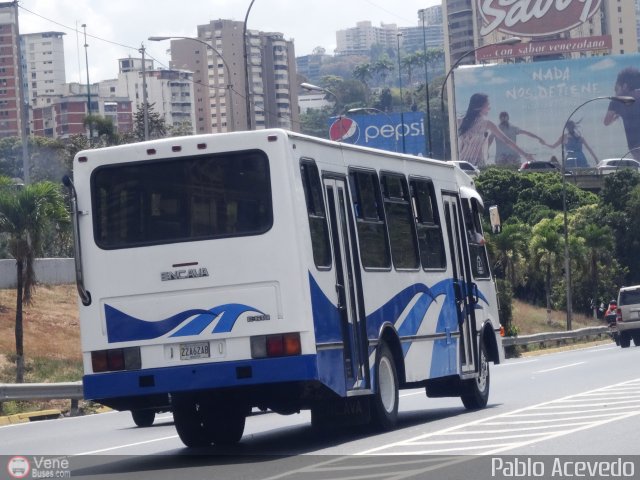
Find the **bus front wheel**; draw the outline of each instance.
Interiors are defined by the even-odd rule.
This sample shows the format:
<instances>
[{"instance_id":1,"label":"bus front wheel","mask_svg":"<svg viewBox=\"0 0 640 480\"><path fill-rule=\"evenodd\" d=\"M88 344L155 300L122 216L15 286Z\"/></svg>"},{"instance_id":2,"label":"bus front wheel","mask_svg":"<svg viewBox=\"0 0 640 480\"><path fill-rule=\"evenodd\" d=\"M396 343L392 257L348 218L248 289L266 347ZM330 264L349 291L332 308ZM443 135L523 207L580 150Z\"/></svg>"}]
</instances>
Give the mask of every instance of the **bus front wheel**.
<instances>
[{"instance_id":1,"label":"bus front wheel","mask_svg":"<svg viewBox=\"0 0 640 480\"><path fill-rule=\"evenodd\" d=\"M487 406L490 386L490 371L484 344L482 341L480 344L479 367L478 377L474 379L464 381L463 386L464 392L461 396L462 404L469 410L481 409Z\"/></svg>"}]
</instances>

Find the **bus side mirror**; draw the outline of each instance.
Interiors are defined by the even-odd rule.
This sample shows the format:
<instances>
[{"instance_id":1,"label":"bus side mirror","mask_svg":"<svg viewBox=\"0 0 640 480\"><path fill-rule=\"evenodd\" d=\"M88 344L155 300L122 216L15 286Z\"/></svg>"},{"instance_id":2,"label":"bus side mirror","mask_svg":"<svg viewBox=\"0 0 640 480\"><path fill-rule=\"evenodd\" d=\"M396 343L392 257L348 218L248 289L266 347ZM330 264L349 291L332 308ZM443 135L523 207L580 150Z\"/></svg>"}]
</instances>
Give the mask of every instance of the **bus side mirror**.
<instances>
[{"instance_id":1,"label":"bus side mirror","mask_svg":"<svg viewBox=\"0 0 640 480\"><path fill-rule=\"evenodd\" d=\"M489 208L490 224L491 222L492 233L496 234L501 232L501 224L500 217L498 209L498 206L491 206Z\"/></svg>"}]
</instances>

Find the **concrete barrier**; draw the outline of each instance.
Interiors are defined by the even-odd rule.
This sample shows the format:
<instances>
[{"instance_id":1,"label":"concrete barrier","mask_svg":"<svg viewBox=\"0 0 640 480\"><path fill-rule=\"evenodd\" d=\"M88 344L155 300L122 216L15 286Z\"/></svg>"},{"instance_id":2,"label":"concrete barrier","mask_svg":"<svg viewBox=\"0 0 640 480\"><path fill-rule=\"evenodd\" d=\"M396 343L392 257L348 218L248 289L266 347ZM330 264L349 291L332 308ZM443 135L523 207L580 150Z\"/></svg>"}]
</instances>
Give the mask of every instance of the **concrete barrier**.
<instances>
[{"instance_id":1,"label":"concrete barrier","mask_svg":"<svg viewBox=\"0 0 640 480\"><path fill-rule=\"evenodd\" d=\"M75 283L75 267L73 258L44 258L35 260L35 272L38 283L50 285L69 284ZM12 259L0 260L0 288L4 289L16 287L16 262Z\"/></svg>"}]
</instances>

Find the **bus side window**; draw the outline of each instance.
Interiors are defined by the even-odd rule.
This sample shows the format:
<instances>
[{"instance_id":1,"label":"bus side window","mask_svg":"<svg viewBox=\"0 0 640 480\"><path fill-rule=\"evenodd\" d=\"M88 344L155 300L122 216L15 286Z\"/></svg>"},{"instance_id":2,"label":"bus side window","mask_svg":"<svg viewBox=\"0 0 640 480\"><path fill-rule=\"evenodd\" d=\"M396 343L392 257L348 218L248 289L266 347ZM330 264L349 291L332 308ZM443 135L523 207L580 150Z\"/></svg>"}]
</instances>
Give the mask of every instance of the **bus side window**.
<instances>
[{"instance_id":1,"label":"bus side window","mask_svg":"<svg viewBox=\"0 0 640 480\"><path fill-rule=\"evenodd\" d=\"M385 173L380 176L383 193L384 206L389 229L389 236L392 258L394 266L399 269L418 269L420 265L416 236L415 225L412 215L410 197L406 180L404 175Z\"/></svg>"},{"instance_id":2,"label":"bus side window","mask_svg":"<svg viewBox=\"0 0 640 480\"><path fill-rule=\"evenodd\" d=\"M490 275L488 265L488 260L484 237L482 231L480 209L477 202L473 199L462 199L463 213L468 240L472 271L474 278L488 278Z\"/></svg>"},{"instance_id":3,"label":"bus side window","mask_svg":"<svg viewBox=\"0 0 640 480\"><path fill-rule=\"evenodd\" d=\"M446 259L443 240L442 229L438 212L437 203L433 184L430 180L414 179L410 179L412 202L416 223L418 239L418 244L422 265L424 269L442 269L446 268Z\"/></svg>"},{"instance_id":4,"label":"bus side window","mask_svg":"<svg viewBox=\"0 0 640 480\"><path fill-rule=\"evenodd\" d=\"M373 171L352 170L349 174L352 197L356 219L359 246L362 266L366 269L388 269L391 265L391 260L387 238L387 229L382 205L382 201L377 174Z\"/></svg>"},{"instance_id":5,"label":"bus side window","mask_svg":"<svg viewBox=\"0 0 640 480\"><path fill-rule=\"evenodd\" d=\"M322 186L317 166L312 160L303 160L300 166L301 174L307 209L314 261L316 266L323 269L331 268L332 262L328 230Z\"/></svg>"}]
</instances>

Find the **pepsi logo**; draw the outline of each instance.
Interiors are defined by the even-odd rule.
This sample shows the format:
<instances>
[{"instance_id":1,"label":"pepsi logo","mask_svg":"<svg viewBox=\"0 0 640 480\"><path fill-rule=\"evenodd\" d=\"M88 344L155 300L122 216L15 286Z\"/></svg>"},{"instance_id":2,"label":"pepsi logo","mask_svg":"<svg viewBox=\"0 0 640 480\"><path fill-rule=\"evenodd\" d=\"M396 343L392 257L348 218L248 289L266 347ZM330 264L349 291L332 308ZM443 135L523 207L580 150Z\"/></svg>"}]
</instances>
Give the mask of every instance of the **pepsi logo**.
<instances>
[{"instance_id":1,"label":"pepsi logo","mask_svg":"<svg viewBox=\"0 0 640 480\"><path fill-rule=\"evenodd\" d=\"M350 143L357 143L360 133L360 129L357 123L353 119L346 117L339 117L330 125L329 132L330 139L336 141L344 141Z\"/></svg>"}]
</instances>

